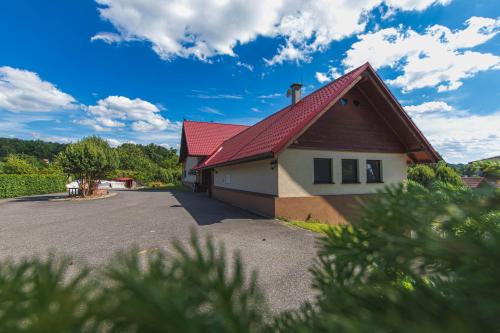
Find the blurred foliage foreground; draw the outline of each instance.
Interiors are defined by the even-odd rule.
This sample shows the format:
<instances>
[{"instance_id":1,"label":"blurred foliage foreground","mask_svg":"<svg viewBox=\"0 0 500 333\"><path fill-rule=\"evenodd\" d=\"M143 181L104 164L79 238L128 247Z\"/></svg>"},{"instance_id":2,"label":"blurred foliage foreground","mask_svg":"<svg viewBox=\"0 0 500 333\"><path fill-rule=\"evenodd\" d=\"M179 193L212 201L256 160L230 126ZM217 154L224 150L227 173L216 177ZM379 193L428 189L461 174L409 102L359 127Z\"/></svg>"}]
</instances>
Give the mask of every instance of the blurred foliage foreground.
<instances>
[{"instance_id":1,"label":"blurred foliage foreground","mask_svg":"<svg viewBox=\"0 0 500 333\"><path fill-rule=\"evenodd\" d=\"M410 181L406 186L388 188L366 207L362 218L352 226L334 227L318 240L318 255L311 269L313 287L317 293L316 299L294 311L272 315L265 305L265 297L259 289L255 275L246 274L238 257L229 263L222 247L218 247L210 240L199 242L194 235L188 246L175 245L172 254L155 252L141 257L136 251L120 254L109 264L91 273L89 269L70 264L69 260L51 255L43 259L29 259L19 262L4 261L0 267L0 332L298 332L500 332L500 196L498 191L474 192L464 188L436 183L431 190Z\"/></svg>"}]
</instances>

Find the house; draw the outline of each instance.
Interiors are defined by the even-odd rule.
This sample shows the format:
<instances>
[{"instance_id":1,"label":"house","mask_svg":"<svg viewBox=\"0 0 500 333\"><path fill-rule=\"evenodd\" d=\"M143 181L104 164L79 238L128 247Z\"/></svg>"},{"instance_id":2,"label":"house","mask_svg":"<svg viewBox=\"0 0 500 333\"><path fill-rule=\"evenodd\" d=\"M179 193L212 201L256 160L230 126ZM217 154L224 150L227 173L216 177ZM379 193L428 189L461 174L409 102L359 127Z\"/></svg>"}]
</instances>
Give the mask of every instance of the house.
<instances>
[{"instance_id":1,"label":"house","mask_svg":"<svg viewBox=\"0 0 500 333\"><path fill-rule=\"evenodd\" d=\"M198 174L193 168L210 156L223 142L239 133L249 126L228 124L187 121L183 121L180 151L180 161L182 164L182 182L186 185L197 191L206 191L204 185L208 179L208 175L202 180L201 174Z\"/></svg>"},{"instance_id":2,"label":"house","mask_svg":"<svg viewBox=\"0 0 500 333\"><path fill-rule=\"evenodd\" d=\"M461 178L464 184L469 187L473 189L481 188L487 186L489 184L486 178L487 177L477 176L463 176Z\"/></svg>"},{"instance_id":3,"label":"house","mask_svg":"<svg viewBox=\"0 0 500 333\"><path fill-rule=\"evenodd\" d=\"M309 218L324 220L332 224L344 223L356 213L359 201L367 198L386 185L396 184L406 179L407 163L436 163L440 157L403 109L370 65L366 63L301 99L301 84L293 84L290 89L291 104L254 125L246 127L207 123L184 122L180 152L185 173L184 182L195 183L194 187L215 198L266 216L283 217L303 220Z\"/></svg>"}]
</instances>

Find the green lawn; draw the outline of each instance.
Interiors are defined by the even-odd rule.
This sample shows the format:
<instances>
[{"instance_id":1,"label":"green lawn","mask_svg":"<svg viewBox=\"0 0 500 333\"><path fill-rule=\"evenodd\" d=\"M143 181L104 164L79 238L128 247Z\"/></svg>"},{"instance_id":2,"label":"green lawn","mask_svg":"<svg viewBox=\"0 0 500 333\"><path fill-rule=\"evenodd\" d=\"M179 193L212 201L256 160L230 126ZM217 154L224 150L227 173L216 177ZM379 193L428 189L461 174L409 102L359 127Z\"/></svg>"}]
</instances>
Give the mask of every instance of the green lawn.
<instances>
[{"instance_id":1,"label":"green lawn","mask_svg":"<svg viewBox=\"0 0 500 333\"><path fill-rule=\"evenodd\" d=\"M331 228L331 225L314 220L309 221L291 220L285 219L281 219L286 223L296 227L318 233L325 233L326 231L327 230Z\"/></svg>"},{"instance_id":2,"label":"green lawn","mask_svg":"<svg viewBox=\"0 0 500 333\"><path fill-rule=\"evenodd\" d=\"M164 191L170 190L185 191L192 191L192 189L182 184L183 183L176 184L170 183L172 184L167 184L159 186L153 186L145 187L143 188L149 190Z\"/></svg>"}]
</instances>

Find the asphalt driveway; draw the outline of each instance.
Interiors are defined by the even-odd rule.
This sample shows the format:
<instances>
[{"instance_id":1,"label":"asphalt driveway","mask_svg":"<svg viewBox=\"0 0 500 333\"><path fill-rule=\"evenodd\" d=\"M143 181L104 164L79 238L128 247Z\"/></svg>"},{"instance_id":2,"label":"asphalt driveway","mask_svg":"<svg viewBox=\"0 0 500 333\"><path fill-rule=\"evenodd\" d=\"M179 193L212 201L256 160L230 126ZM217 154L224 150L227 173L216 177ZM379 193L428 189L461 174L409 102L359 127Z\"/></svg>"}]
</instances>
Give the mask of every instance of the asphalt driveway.
<instances>
[{"instance_id":1,"label":"asphalt driveway","mask_svg":"<svg viewBox=\"0 0 500 333\"><path fill-rule=\"evenodd\" d=\"M0 259L8 257L18 258L35 254L43 255L52 250L73 256L76 260L95 265L103 264L116 251L133 246L142 252L159 248L168 250L172 239L187 240L193 227L201 237L210 233L216 241L223 242L228 253L239 251L247 268L257 270L260 284L268 296L268 302L273 310L295 308L313 295L310 286L311 277L308 271L315 254L315 235L309 232L288 227L277 221L260 217L198 194L176 191L119 191L117 196L101 200L73 202L47 202L48 196L29 197L0 202Z\"/></svg>"}]
</instances>

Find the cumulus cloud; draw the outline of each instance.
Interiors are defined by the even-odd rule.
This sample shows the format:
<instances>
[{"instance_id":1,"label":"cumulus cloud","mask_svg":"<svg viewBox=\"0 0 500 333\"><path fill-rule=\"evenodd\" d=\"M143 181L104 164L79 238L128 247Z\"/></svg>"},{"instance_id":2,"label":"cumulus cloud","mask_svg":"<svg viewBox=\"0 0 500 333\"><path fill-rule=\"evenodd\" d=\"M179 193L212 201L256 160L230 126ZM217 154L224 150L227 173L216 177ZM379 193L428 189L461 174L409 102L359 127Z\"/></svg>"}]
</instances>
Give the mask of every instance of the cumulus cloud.
<instances>
[{"instance_id":1,"label":"cumulus cloud","mask_svg":"<svg viewBox=\"0 0 500 333\"><path fill-rule=\"evenodd\" d=\"M328 70L327 72L317 72L316 71L315 76L318 81L318 82L323 83L334 80L341 76L340 72L339 71L336 67L332 67L332 65Z\"/></svg>"},{"instance_id":2,"label":"cumulus cloud","mask_svg":"<svg viewBox=\"0 0 500 333\"><path fill-rule=\"evenodd\" d=\"M432 102L427 102L417 105L409 105L404 107L405 110L411 115L426 113L439 112L449 112L454 110L454 108L445 102L439 101L430 101Z\"/></svg>"},{"instance_id":3,"label":"cumulus cloud","mask_svg":"<svg viewBox=\"0 0 500 333\"><path fill-rule=\"evenodd\" d=\"M121 96L110 96L100 100L95 105L87 106L87 112L89 117L79 121L79 123L90 126L97 131L107 131L129 125L134 131L145 132L150 131L177 130L181 123L176 122L172 122L161 115L160 110L157 106L147 101L138 98L132 99Z\"/></svg>"},{"instance_id":4,"label":"cumulus cloud","mask_svg":"<svg viewBox=\"0 0 500 333\"><path fill-rule=\"evenodd\" d=\"M451 30L444 26L438 25L430 26L422 33L402 27L383 29L379 31L358 36L359 41L353 44L342 64L348 69L354 68L368 60L375 68L390 67L403 73L392 80L388 80L388 83L401 88L405 91L427 87L436 87L439 92L454 90L460 87L464 79L474 76L477 72L500 68L500 57L490 53L486 53L470 50L472 48L482 44L491 39L500 31L500 19L496 19L480 17L472 17L465 22L466 26L461 30Z\"/></svg>"},{"instance_id":5,"label":"cumulus cloud","mask_svg":"<svg viewBox=\"0 0 500 333\"><path fill-rule=\"evenodd\" d=\"M437 150L448 162L455 163L463 163L487 157L500 155L500 128L498 125L500 122L500 111L481 115L459 110L444 102L440 101L432 101L416 105L412 105L404 107L410 114L417 125Z\"/></svg>"},{"instance_id":6,"label":"cumulus cloud","mask_svg":"<svg viewBox=\"0 0 500 333\"><path fill-rule=\"evenodd\" d=\"M266 61L269 66L287 61L308 61L311 53L322 50L333 41L364 31L371 10L384 3L392 10L422 10L432 5L449 3L449 0L384 0L343 1L319 0L315 1L285 0L272 1L264 0L247 1L229 0L215 0L211 1L197 0L162 0L154 1L132 0L96 0L99 5L100 16L113 24L117 32L100 32L91 39L110 43L123 41L142 40L150 42L154 51L163 59L167 60L177 57L193 57L204 60L217 55L235 56L234 47L248 43L259 37L279 37L284 40L276 55Z\"/></svg>"},{"instance_id":7,"label":"cumulus cloud","mask_svg":"<svg viewBox=\"0 0 500 333\"><path fill-rule=\"evenodd\" d=\"M25 70L5 66L0 68L0 109L15 112L47 112L68 109L73 109L77 107L76 100L70 95L61 91L51 83L41 79L37 73Z\"/></svg>"}]
</instances>

